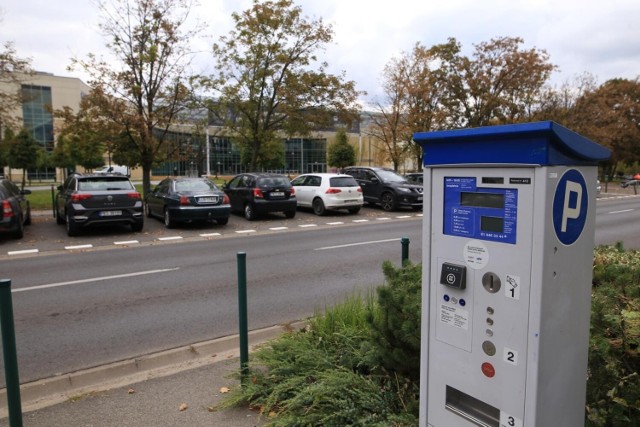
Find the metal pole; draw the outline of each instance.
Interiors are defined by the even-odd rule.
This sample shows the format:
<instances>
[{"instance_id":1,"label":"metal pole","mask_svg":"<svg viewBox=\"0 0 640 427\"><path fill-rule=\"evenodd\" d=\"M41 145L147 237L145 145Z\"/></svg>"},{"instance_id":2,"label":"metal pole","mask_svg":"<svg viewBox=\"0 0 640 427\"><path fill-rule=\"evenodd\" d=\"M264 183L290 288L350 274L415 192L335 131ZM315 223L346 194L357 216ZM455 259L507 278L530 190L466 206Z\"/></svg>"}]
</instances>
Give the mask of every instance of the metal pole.
<instances>
[{"instance_id":1,"label":"metal pole","mask_svg":"<svg viewBox=\"0 0 640 427\"><path fill-rule=\"evenodd\" d=\"M408 237L403 237L401 238L402 252L402 265L403 265L408 261L409 257L409 242L410 242Z\"/></svg>"},{"instance_id":2,"label":"metal pole","mask_svg":"<svg viewBox=\"0 0 640 427\"><path fill-rule=\"evenodd\" d=\"M55 196L54 186L55 185L51 185L51 196L52 204L53 216L55 219L56 215Z\"/></svg>"},{"instance_id":3,"label":"metal pole","mask_svg":"<svg viewBox=\"0 0 640 427\"><path fill-rule=\"evenodd\" d=\"M0 324L2 331L2 338L5 373L9 426L12 427L22 427L22 415L17 357L15 334L12 302L11 289L11 280L7 279L0 279Z\"/></svg>"},{"instance_id":4,"label":"metal pole","mask_svg":"<svg viewBox=\"0 0 640 427\"><path fill-rule=\"evenodd\" d=\"M237 252L238 287L239 317L240 358L240 362L243 382L248 373L248 333L247 310L247 292L246 288L247 284L246 265L246 253L242 252Z\"/></svg>"}]
</instances>

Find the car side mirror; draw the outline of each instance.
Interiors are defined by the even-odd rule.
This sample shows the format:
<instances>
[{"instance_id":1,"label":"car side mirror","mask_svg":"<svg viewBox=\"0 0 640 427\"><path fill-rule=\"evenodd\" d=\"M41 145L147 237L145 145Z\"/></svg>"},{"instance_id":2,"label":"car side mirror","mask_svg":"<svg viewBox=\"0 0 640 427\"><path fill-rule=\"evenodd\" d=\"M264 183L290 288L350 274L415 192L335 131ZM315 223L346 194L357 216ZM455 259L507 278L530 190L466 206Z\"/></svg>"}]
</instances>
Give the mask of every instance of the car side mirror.
<instances>
[{"instance_id":1,"label":"car side mirror","mask_svg":"<svg viewBox=\"0 0 640 427\"><path fill-rule=\"evenodd\" d=\"M377 177L372 177L370 181L373 183L379 183L379 181Z\"/></svg>"},{"instance_id":2,"label":"car side mirror","mask_svg":"<svg viewBox=\"0 0 640 427\"><path fill-rule=\"evenodd\" d=\"M20 194L24 195L28 195L32 193L33 192L29 189L24 189L20 191Z\"/></svg>"}]
</instances>

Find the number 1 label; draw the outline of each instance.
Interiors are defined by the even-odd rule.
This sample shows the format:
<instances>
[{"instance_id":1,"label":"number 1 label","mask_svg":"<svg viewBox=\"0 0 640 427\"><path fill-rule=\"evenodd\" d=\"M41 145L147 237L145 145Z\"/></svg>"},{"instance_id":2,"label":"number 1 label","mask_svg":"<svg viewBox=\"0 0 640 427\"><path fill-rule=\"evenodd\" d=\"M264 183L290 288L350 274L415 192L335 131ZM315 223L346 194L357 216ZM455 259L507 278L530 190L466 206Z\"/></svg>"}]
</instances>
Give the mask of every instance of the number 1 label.
<instances>
[{"instance_id":1,"label":"number 1 label","mask_svg":"<svg viewBox=\"0 0 640 427\"><path fill-rule=\"evenodd\" d=\"M519 300L520 296L520 277L518 276L507 274L506 276L505 297L512 299Z\"/></svg>"}]
</instances>

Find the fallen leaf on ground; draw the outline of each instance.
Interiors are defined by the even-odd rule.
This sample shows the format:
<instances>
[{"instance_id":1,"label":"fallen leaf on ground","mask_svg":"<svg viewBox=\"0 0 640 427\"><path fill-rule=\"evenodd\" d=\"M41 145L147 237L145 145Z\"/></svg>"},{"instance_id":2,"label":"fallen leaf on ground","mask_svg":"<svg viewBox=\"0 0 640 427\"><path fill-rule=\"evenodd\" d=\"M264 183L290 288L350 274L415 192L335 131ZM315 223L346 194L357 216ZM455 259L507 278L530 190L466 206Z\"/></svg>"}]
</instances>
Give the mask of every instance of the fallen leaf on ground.
<instances>
[{"instance_id":1,"label":"fallen leaf on ground","mask_svg":"<svg viewBox=\"0 0 640 427\"><path fill-rule=\"evenodd\" d=\"M135 389L131 388L128 389L128 394L133 394L135 393Z\"/></svg>"},{"instance_id":2,"label":"fallen leaf on ground","mask_svg":"<svg viewBox=\"0 0 640 427\"><path fill-rule=\"evenodd\" d=\"M230 392L230 389L227 387L221 387L220 389L220 393L226 393Z\"/></svg>"},{"instance_id":3,"label":"fallen leaf on ground","mask_svg":"<svg viewBox=\"0 0 640 427\"><path fill-rule=\"evenodd\" d=\"M185 403L182 403L179 407L179 411L181 412L186 410L188 407L189 406Z\"/></svg>"}]
</instances>

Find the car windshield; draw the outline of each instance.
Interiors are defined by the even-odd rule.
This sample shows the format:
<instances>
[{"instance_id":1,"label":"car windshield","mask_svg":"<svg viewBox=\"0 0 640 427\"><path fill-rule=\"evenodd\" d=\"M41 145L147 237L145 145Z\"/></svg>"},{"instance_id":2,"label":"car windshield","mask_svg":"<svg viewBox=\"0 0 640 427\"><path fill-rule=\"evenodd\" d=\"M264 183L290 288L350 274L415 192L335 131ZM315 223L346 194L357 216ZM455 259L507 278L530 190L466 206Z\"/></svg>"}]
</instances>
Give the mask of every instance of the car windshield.
<instances>
[{"instance_id":1,"label":"car windshield","mask_svg":"<svg viewBox=\"0 0 640 427\"><path fill-rule=\"evenodd\" d=\"M333 177L331 178L330 179L330 186L333 187L356 187L359 185L353 177Z\"/></svg>"},{"instance_id":2,"label":"car windshield","mask_svg":"<svg viewBox=\"0 0 640 427\"><path fill-rule=\"evenodd\" d=\"M182 191L190 192L197 191L206 191L217 190L217 186L211 181L207 180L177 180L175 183L175 190L179 192Z\"/></svg>"},{"instance_id":3,"label":"car windshield","mask_svg":"<svg viewBox=\"0 0 640 427\"><path fill-rule=\"evenodd\" d=\"M377 172L381 179L385 182L407 182L407 180L402 176L392 171L388 170L377 170Z\"/></svg>"},{"instance_id":4,"label":"car windshield","mask_svg":"<svg viewBox=\"0 0 640 427\"><path fill-rule=\"evenodd\" d=\"M111 179L106 179L103 177L98 178L91 178L80 180L78 182L78 190L85 191L97 191L120 190L132 190L134 189L131 183L128 179L117 179L119 178Z\"/></svg>"},{"instance_id":5,"label":"car windshield","mask_svg":"<svg viewBox=\"0 0 640 427\"><path fill-rule=\"evenodd\" d=\"M271 187L282 186L286 187L290 186L289 180L285 177L279 177L267 177L259 178L258 183L258 187Z\"/></svg>"}]
</instances>

